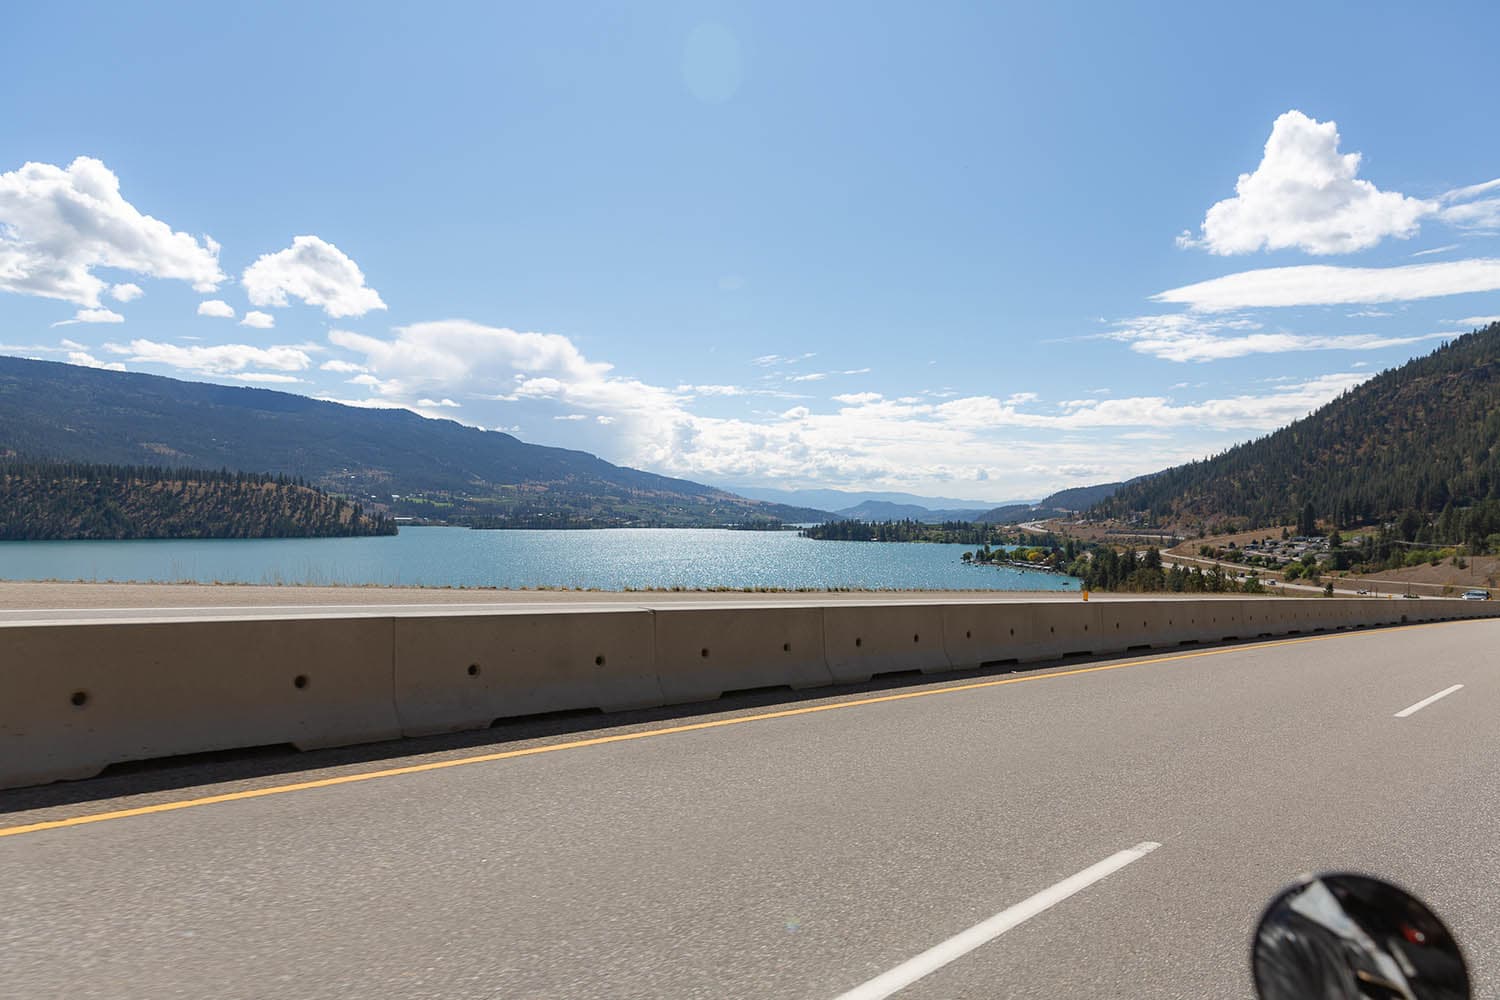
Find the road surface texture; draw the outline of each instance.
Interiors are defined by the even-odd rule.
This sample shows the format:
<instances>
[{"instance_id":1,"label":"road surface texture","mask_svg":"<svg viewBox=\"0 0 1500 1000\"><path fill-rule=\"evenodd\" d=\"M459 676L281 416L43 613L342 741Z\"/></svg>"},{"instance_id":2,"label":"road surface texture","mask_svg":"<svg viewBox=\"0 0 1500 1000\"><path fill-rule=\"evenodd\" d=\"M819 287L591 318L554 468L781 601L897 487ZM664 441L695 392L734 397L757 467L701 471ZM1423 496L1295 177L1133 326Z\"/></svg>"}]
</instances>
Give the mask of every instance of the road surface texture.
<instances>
[{"instance_id":1,"label":"road surface texture","mask_svg":"<svg viewBox=\"0 0 1500 1000\"><path fill-rule=\"evenodd\" d=\"M1473 621L1304 637L1126 659L1092 660L1032 672L953 675L939 682L717 702L690 713L595 717L591 729L513 725L477 734L342 751L252 760L212 760L0 795L0 982L12 997L113 998L878 997L908 979L900 998L1249 997L1248 942L1261 906L1300 872L1334 868L1376 872L1423 895L1457 932L1484 998L1500 988L1500 769L1493 766L1500 735L1499 622Z\"/></svg>"}]
</instances>

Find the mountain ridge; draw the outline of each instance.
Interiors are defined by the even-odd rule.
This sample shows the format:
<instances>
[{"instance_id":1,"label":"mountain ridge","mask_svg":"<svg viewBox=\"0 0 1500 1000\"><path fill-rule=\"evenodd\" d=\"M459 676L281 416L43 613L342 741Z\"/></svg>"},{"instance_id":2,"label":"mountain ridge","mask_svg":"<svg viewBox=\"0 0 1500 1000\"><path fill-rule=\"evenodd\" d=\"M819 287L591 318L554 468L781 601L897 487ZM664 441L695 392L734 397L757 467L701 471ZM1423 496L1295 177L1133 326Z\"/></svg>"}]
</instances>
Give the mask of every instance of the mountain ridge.
<instances>
[{"instance_id":1,"label":"mountain ridge","mask_svg":"<svg viewBox=\"0 0 1500 1000\"><path fill-rule=\"evenodd\" d=\"M0 452L26 458L111 465L188 467L290 475L328 491L379 503L396 513L435 521L480 516L543 527L551 516L595 526L696 526L777 520L795 522L826 518L826 511L749 500L710 486L611 464L589 453L526 443L510 435L424 417L403 409L366 409L258 387L231 387L146 374L113 372L54 362L0 356Z\"/></svg>"},{"instance_id":2,"label":"mountain ridge","mask_svg":"<svg viewBox=\"0 0 1500 1000\"><path fill-rule=\"evenodd\" d=\"M1500 322L1456 337L1431 353L1382 372L1286 427L1202 460L1167 469L1130 484L1092 509L1097 516L1201 526L1213 521L1240 523L1250 528L1297 521L1309 505L1312 516L1342 526L1374 521L1411 510L1435 514L1451 504L1460 507L1500 498Z\"/></svg>"}]
</instances>

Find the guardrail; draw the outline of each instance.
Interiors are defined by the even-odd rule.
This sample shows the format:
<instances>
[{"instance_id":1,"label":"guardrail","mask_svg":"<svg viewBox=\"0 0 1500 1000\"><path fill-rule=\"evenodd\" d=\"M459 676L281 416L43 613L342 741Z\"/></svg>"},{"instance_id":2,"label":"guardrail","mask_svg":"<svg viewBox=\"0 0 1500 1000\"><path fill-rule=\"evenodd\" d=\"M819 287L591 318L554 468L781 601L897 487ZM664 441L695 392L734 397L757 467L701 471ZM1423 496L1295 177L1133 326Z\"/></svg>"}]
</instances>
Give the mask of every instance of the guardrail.
<instances>
[{"instance_id":1,"label":"guardrail","mask_svg":"<svg viewBox=\"0 0 1500 1000\"><path fill-rule=\"evenodd\" d=\"M709 701L727 692L769 687L814 688L916 669L925 673L1351 628L1500 616L1490 605L1461 601L1217 599L1052 602L866 603L507 610L485 614L421 613L352 617L0 624L0 788L93 776L112 763L277 744L310 749L482 728L502 719L565 710L618 710Z\"/></svg>"}]
</instances>

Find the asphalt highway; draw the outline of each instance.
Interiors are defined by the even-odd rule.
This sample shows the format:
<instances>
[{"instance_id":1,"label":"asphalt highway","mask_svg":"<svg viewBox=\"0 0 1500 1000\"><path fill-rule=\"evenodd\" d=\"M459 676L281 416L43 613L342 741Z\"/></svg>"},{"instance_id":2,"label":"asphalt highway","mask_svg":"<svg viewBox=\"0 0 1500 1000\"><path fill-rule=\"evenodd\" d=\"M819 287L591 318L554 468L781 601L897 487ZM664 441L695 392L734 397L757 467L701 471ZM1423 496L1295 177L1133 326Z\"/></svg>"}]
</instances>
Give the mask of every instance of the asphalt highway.
<instances>
[{"instance_id":1,"label":"asphalt highway","mask_svg":"<svg viewBox=\"0 0 1500 1000\"><path fill-rule=\"evenodd\" d=\"M290 758L272 772L248 776L233 763L193 764L190 783L148 772L0 795L0 983L8 996L91 998L851 997L949 998L1249 997L1248 942L1261 906L1300 872L1334 868L1375 872L1417 891L1449 922L1467 952L1481 998L1500 990L1500 816L1498 622L1472 621L1314 636L829 694L803 700L718 702L682 717L603 717L589 730L537 735L520 727L489 730L484 742L390 744L383 759Z\"/></svg>"}]
</instances>

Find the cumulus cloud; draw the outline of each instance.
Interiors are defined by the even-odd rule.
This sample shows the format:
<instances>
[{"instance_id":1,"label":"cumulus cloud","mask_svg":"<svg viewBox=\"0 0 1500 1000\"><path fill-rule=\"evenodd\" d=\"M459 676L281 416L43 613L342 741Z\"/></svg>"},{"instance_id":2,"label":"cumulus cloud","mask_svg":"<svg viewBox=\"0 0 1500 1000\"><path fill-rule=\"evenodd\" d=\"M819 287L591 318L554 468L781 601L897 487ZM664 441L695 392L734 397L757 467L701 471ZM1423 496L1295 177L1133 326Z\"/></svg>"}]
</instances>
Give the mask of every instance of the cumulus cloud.
<instances>
[{"instance_id":1,"label":"cumulus cloud","mask_svg":"<svg viewBox=\"0 0 1500 1000\"><path fill-rule=\"evenodd\" d=\"M1258 323L1243 319L1224 319L1185 313L1139 317L1121 323L1104 337L1129 344L1132 351L1175 362L1205 362L1253 355L1318 350L1365 350L1409 345L1431 340L1451 338L1450 332L1395 337L1366 334L1336 335L1315 335L1261 331Z\"/></svg>"},{"instance_id":2,"label":"cumulus cloud","mask_svg":"<svg viewBox=\"0 0 1500 1000\"><path fill-rule=\"evenodd\" d=\"M321 307L327 315L334 318L362 316L371 311L387 309L376 290L365 285L364 275L356 263L335 246L315 236L296 236L290 248L261 256L243 272L242 281L252 305L279 307L289 305L289 298L294 297L309 305Z\"/></svg>"},{"instance_id":3,"label":"cumulus cloud","mask_svg":"<svg viewBox=\"0 0 1500 1000\"><path fill-rule=\"evenodd\" d=\"M1260 393L1184 402L1167 397L1087 398L1048 408L1027 393L942 399L914 395L890 399L876 393L846 393L832 399L837 408L825 412L812 403L742 418L705 416L692 410L695 395L643 382L584 355L568 338L553 334L524 333L460 320L398 327L389 338L332 330L328 339L362 359L372 403L432 411L431 402L447 397L485 399L509 408L501 420L509 422L522 412L586 434L601 424L611 429L592 449L626 464L710 482L799 481L848 485L881 483L894 488L1000 479L1018 489L1079 482L1067 469L1108 470L1110 475L1152 471L1223 447L1248 431L1265 431L1302 415L1367 376L1345 373L1276 386ZM1118 443L1119 433L1174 429L1174 444L1149 448ZM974 459L996 455L993 466Z\"/></svg>"},{"instance_id":4,"label":"cumulus cloud","mask_svg":"<svg viewBox=\"0 0 1500 1000\"><path fill-rule=\"evenodd\" d=\"M234 308L222 300L210 299L199 303L195 313L200 316L220 318L233 318L236 314Z\"/></svg>"},{"instance_id":5,"label":"cumulus cloud","mask_svg":"<svg viewBox=\"0 0 1500 1000\"><path fill-rule=\"evenodd\" d=\"M1360 268L1323 265L1308 265L1263 269L1241 272L1161 292L1151 297L1154 301L1186 305L1200 311L1225 311L1252 308L1321 305L1367 304L1414 300L1458 294L1500 290L1500 259L1477 258L1459 261L1380 268Z\"/></svg>"},{"instance_id":6,"label":"cumulus cloud","mask_svg":"<svg viewBox=\"0 0 1500 1000\"><path fill-rule=\"evenodd\" d=\"M1235 196L1209 207L1197 238L1185 233L1178 241L1183 246L1204 246L1212 253L1224 255L1293 248L1320 255L1354 252L1374 246L1387 237L1408 238L1417 232L1421 218L1437 210L1438 204L1379 189L1372 183L1358 177L1361 154L1339 152L1340 137L1335 121L1320 122L1294 109L1276 118L1259 166L1252 173L1239 175Z\"/></svg>"},{"instance_id":7,"label":"cumulus cloud","mask_svg":"<svg viewBox=\"0 0 1500 1000\"><path fill-rule=\"evenodd\" d=\"M273 315L262 311L254 310L249 310L245 314L239 325L259 329L269 329L274 327L275 320Z\"/></svg>"},{"instance_id":8,"label":"cumulus cloud","mask_svg":"<svg viewBox=\"0 0 1500 1000\"><path fill-rule=\"evenodd\" d=\"M367 370L363 366L353 362L335 359L324 362L319 366L320 370L338 373L353 374L363 373Z\"/></svg>"},{"instance_id":9,"label":"cumulus cloud","mask_svg":"<svg viewBox=\"0 0 1500 1000\"><path fill-rule=\"evenodd\" d=\"M446 397L438 400L426 399L418 400L418 406L430 408L457 408L462 405L452 399Z\"/></svg>"},{"instance_id":10,"label":"cumulus cloud","mask_svg":"<svg viewBox=\"0 0 1500 1000\"><path fill-rule=\"evenodd\" d=\"M144 293L140 286L133 283L120 283L112 286L109 293L116 301L127 303L143 297Z\"/></svg>"},{"instance_id":11,"label":"cumulus cloud","mask_svg":"<svg viewBox=\"0 0 1500 1000\"><path fill-rule=\"evenodd\" d=\"M77 310L73 318L51 324L53 328L77 324L115 324L124 322L124 316L107 308L87 308Z\"/></svg>"},{"instance_id":12,"label":"cumulus cloud","mask_svg":"<svg viewBox=\"0 0 1500 1000\"><path fill-rule=\"evenodd\" d=\"M853 406L865 405L879 401L883 398L882 394L875 392L860 392L852 393L838 394L831 397L833 401Z\"/></svg>"},{"instance_id":13,"label":"cumulus cloud","mask_svg":"<svg viewBox=\"0 0 1500 1000\"><path fill-rule=\"evenodd\" d=\"M104 349L114 354L125 356L132 362L160 364L199 374L221 376L238 375L254 369L270 369L276 372L304 371L311 365L311 359L304 349L287 345L267 347L237 344L206 346L183 346L136 338L127 344L106 343Z\"/></svg>"},{"instance_id":14,"label":"cumulus cloud","mask_svg":"<svg viewBox=\"0 0 1500 1000\"><path fill-rule=\"evenodd\" d=\"M78 345L71 345L78 349L69 351L66 356L69 363L81 366L99 369L122 372L127 370L124 364L119 362L106 363L98 359ZM65 340L64 344L69 344Z\"/></svg>"},{"instance_id":15,"label":"cumulus cloud","mask_svg":"<svg viewBox=\"0 0 1500 1000\"><path fill-rule=\"evenodd\" d=\"M96 267L115 268L147 276L187 281L199 292L213 291L225 278L218 265L218 245L206 236L199 240L141 212L121 196L119 179L100 160L80 156L66 168L44 163L27 163L17 170L0 175L0 290L61 300L95 310L110 284L92 273Z\"/></svg>"}]
</instances>

